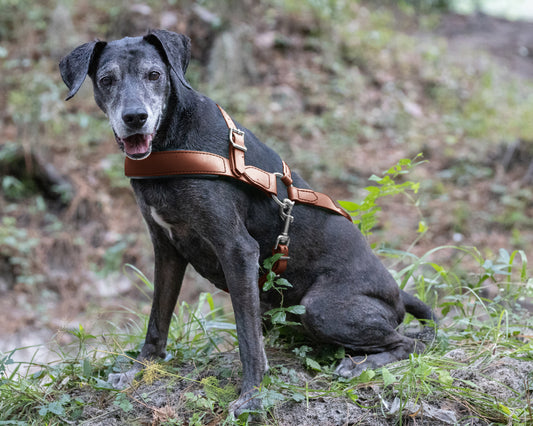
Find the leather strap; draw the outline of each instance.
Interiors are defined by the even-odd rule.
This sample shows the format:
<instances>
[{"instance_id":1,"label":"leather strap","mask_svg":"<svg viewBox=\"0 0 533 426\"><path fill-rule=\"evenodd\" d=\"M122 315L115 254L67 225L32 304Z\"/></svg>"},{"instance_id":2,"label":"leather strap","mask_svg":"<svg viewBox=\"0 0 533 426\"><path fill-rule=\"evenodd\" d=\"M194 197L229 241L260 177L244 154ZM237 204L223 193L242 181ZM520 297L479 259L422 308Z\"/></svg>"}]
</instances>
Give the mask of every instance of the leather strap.
<instances>
[{"instance_id":1,"label":"leather strap","mask_svg":"<svg viewBox=\"0 0 533 426\"><path fill-rule=\"evenodd\" d=\"M171 151L153 152L146 159L140 160L133 160L126 157L125 162L125 176L135 179L138 178L161 177L180 175L211 175L224 176L237 179L262 190L262 191L271 196L277 194L277 183L275 175L252 166L245 166L243 174L237 175L234 173L231 161L224 157L212 153L200 151L194 151L181 150L177 151Z\"/></svg>"},{"instance_id":2,"label":"leather strap","mask_svg":"<svg viewBox=\"0 0 533 426\"><path fill-rule=\"evenodd\" d=\"M244 132L237 128L229 115L218 105L217 105L229 129L230 150L229 151L231 168L235 175L238 176L242 175L245 171L245 156L246 148L244 140Z\"/></svg>"},{"instance_id":3,"label":"leather strap","mask_svg":"<svg viewBox=\"0 0 533 426\"><path fill-rule=\"evenodd\" d=\"M215 175L233 178L254 186L269 195L277 195L277 179L275 174L252 166L244 166L242 174L236 174L234 162L216 154L200 151L178 150L180 151L171 151L153 152L146 159L140 160L125 159L125 175L131 179L183 175ZM290 169L287 164L283 162L284 173L280 180L287 186L288 198L297 203L320 207L344 216L352 222L350 215L344 210L336 205L334 201L327 195L313 190L293 187Z\"/></svg>"}]
</instances>

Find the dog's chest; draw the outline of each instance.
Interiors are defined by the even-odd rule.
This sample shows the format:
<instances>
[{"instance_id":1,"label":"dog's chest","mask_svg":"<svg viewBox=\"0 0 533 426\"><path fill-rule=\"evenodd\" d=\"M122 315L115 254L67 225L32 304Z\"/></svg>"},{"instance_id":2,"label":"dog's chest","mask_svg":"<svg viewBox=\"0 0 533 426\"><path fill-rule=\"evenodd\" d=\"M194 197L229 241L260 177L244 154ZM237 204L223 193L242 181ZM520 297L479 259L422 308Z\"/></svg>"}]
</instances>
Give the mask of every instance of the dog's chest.
<instances>
[{"instance_id":1,"label":"dog's chest","mask_svg":"<svg viewBox=\"0 0 533 426\"><path fill-rule=\"evenodd\" d=\"M161 215L157 212L157 210L154 206L150 206L150 214L156 224L162 228L166 233L171 240L173 240L173 236L172 225L164 220Z\"/></svg>"},{"instance_id":2,"label":"dog's chest","mask_svg":"<svg viewBox=\"0 0 533 426\"><path fill-rule=\"evenodd\" d=\"M199 274L221 288L226 287L223 271L219 261L219 257L213 249L213 244L203 231L205 228L202 224L194 221L192 222L181 216L179 208L170 209L162 207L161 205L153 205L145 204L143 210L146 221L151 229L153 235L162 235L156 238L166 238L177 250L195 269ZM163 256L167 256L171 253L159 253Z\"/></svg>"}]
</instances>

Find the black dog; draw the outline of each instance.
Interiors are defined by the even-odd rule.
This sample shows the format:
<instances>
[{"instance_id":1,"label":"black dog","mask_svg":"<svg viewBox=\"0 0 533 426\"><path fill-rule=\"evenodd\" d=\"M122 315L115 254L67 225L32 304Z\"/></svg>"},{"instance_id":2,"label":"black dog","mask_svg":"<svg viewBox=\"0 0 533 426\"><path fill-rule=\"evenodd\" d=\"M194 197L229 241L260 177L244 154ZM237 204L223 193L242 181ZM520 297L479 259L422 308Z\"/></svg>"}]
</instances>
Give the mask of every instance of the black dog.
<instances>
[{"instance_id":1,"label":"black dog","mask_svg":"<svg viewBox=\"0 0 533 426\"><path fill-rule=\"evenodd\" d=\"M155 253L155 292L145 343L139 360L164 357L170 320L177 300L186 266L190 264L217 287L229 290L234 310L243 372L241 395L232 405L232 412L260 408L260 402L254 395L268 367L262 341L261 312L279 306L280 300L277 292L262 292L258 287L259 264L268 257L282 225L277 204L256 188L232 179L190 176L140 179L131 181L139 206L150 231ZM358 229L342 216L323 209L305 205L296 205L291 213L295 220L290 229L291 257L284 277L294 286L284 292L284 305L305 305L305 312L300 319L306 330L319 342L342 345L352 354L366 357L344 359L336 371L344 377L356 376L364 370L408 357L410 353L424 351L425 344L397 332L406 311L423 320L434 320L433 313L424 303L400 290L396 282L373 253ZM117 143L129 158L142 159L154 152L170 150L192 150L209 152L228 157L228 128L215 102L191 89L184 76L190 58L190 40L185 36L158 29L143 37L127 38L111 42L94 41L78 47L61 61L60 68L63 79L70 90L67 100L76 94L87 74L92 78L96 103L108 115ZM246 164L274 173L284 170L278 155L245 129ZM129 372L110 376L110 381L117 387L126 386L141 367L138 362ZM294 185L308 189L307 184L294 172ZM287 197L286 188L279 188L279 199Z\"/></svg>"}]
</instances>

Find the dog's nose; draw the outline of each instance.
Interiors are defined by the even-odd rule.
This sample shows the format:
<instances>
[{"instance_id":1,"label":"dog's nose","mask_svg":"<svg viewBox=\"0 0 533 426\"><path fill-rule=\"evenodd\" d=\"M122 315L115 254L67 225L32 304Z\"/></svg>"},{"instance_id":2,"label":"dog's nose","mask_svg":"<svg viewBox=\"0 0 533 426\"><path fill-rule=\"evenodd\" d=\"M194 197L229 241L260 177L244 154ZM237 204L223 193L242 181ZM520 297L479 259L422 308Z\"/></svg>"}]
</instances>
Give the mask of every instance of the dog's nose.
<instances>
[{"instance_id":1,"label":"dog's nose","mask_svg":"<svg viewBox=\"0 0 533 426\"><path fill-rule=\"evenodd\" d=\"M125 110L122 116L123 121L128 127L133 128L139 128L143 126L146 122L148 115L144 109L140 108L131 109Z\"/></svg>"}]
</instances>

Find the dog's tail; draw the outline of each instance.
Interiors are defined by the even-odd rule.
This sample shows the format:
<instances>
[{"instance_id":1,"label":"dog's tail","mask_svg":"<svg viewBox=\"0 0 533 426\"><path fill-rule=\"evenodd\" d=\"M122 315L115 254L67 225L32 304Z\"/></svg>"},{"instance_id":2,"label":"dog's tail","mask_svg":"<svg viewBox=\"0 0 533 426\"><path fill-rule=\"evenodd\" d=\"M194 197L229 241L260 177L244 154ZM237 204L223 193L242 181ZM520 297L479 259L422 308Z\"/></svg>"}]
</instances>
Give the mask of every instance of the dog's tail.
<instances>
[{"instance_id":1,"label":"dog's tail","mask_svg":"<svg viewBox=\"0 0 533 426\"><path fill-rule=\"evenodd\" d=\"M434 341L436 335L437 323L437 319L432 309L419 299L402 290L400 291L401 299L407 312L417 318L424 327L420 332L414 333L405 333L410 337L415 338L427 343L430 343Z\"/></svg>"}]
</instances>

